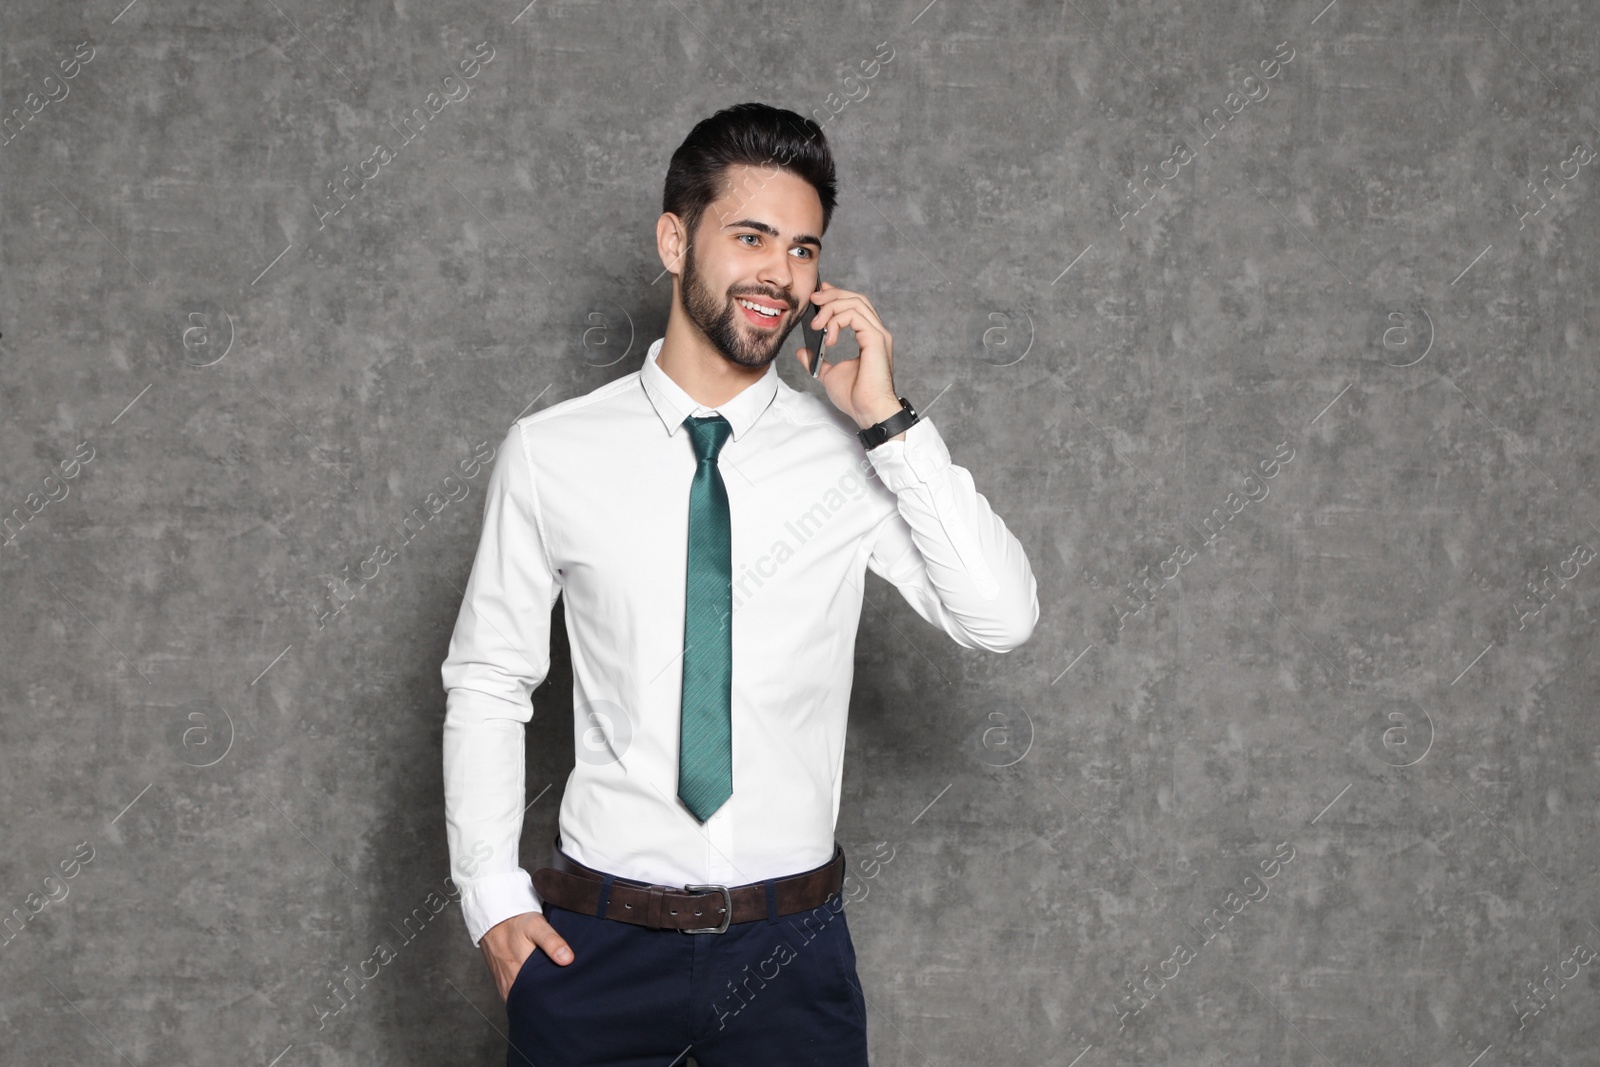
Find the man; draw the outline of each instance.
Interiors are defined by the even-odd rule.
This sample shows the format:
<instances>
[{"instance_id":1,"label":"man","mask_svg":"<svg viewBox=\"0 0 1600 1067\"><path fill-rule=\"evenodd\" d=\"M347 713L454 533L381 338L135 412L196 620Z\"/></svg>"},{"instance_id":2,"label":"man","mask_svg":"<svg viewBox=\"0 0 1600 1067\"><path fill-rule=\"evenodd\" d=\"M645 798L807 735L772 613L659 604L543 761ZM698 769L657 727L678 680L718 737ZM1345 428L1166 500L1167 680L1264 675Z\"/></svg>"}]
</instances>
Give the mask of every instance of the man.
<instances>
[{"instance_id":1,"label":"man","mask_svg":"<svg viewBox=\"0 0 1600 1067\"><path fill-rule=\"evenodd\" d=\"M488 484L482 535L442 673L447 696L443 751L448 848L465 920L507 1003L510 1065L660 1065L696 1061L703 1067L866 1064L866 1011L839 889L845 861L835 839L855 639L867 568L894 584L918 614L965 647L1007 652L1029 638L1039 614L1035 580L1021 546L951 457L932 423L901 402L892 383L893 340L867 297L817 280L821 243L835 203L834 165L819 126L790 111L743 103L698 123L671 159L657 231L658 255L674 277L669 323L636 372L520 419L507 433ZM531 877L517 862L525 794L523 729L549 665L549 613L560 594L571 644L578 741L549 864ZM828 401L781 382L774 359L803 315L826 327L824 351L852 330L860 358L824 364L818 375Z\"/></svg>"}]
</instances>

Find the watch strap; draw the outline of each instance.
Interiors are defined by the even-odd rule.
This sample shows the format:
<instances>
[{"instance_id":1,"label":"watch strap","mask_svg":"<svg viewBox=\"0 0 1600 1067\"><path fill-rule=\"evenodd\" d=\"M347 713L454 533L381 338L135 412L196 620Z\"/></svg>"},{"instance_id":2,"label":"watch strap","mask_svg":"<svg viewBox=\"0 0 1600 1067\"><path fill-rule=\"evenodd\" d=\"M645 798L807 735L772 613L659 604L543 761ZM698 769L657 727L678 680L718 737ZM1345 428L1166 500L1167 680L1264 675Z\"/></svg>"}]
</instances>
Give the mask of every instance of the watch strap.
<instances>
[{"instance_id":1,"label":"watch strap","mask_svg":"<svg viewBox=\"0 0 1600 1067\"><path fill-rule=\"evenodd\" d=\"M916 423L919 419L919 415L907 399L901 395L898 399L902 409L886 419L874 425L858 431L858 436L867 450L872 450Z\"/></svg>"}]
</instances>

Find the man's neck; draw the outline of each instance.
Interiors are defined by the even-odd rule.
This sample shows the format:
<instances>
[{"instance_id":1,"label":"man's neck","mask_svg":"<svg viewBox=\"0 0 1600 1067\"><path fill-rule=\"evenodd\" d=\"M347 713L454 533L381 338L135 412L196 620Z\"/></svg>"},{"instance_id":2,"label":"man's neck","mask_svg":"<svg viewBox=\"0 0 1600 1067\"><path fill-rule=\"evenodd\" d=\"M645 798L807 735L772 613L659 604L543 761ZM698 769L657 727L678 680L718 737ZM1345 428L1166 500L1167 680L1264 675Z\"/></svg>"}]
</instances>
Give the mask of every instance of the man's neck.
<instances>
[{"instance_id":1,"label":"man's neck","mask_svg":"<svg viewBox=\"0 0 1600 1067\"><path fill-rule=\"evenodd\" d=\"M660 369L702 407L715 408L725 404L766 374L767 367L743 367L726 358L682 314L675 304L670 314L665 338L656 359Z\"/></svg>"}]
</instances>

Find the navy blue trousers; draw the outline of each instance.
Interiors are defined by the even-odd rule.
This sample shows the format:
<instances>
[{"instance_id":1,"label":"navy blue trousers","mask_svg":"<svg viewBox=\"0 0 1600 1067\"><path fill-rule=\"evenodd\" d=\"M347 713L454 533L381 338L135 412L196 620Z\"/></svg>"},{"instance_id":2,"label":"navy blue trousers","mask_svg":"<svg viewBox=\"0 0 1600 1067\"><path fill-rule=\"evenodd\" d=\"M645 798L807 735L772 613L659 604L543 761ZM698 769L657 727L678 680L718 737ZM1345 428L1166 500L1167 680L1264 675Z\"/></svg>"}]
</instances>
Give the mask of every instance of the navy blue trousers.
<instances>
[{"instance_id":1,"label":"navy blue trousers","mask_svg":"<svg viewBox=\"0 0 1600 1067\"><path fill-rule=\"evenodd\" d=\"M507 1067L683 1067L691 1054L701 1067L867 1067L866 1012L842 896L811 911L731 925L724 933L691 934L671 929L654 929L545 905L545 918L573 949L574 961L563 967L536 948L521 968L505 1000L510 1030Z\"/></svg>"}]
</instances>

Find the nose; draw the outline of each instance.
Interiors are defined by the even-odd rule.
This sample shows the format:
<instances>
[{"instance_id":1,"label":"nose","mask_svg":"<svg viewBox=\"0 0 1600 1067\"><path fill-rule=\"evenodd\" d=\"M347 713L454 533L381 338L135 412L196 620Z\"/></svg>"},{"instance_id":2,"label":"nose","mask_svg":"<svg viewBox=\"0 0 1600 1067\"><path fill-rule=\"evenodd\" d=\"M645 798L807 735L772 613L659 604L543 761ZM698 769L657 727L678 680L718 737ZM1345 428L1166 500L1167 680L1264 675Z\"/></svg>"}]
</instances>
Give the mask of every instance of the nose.
<instances>
[{"instance_id":1,"label":"nose","mask_svg":"<svg viewBox=\"0 0 1600 1067\"><path fill-rule=\"evenodd\" d=\"M793 284L793 271L787 253L783 253L778 259L769 259L763 263L757 274L757 281L767 287L767 295L780 301L783 308L791 308L793 303L790 296Z\"/></svg>"}]
</instances>

